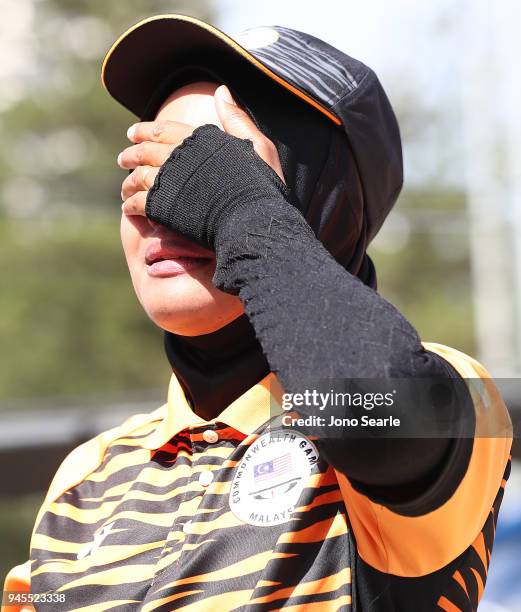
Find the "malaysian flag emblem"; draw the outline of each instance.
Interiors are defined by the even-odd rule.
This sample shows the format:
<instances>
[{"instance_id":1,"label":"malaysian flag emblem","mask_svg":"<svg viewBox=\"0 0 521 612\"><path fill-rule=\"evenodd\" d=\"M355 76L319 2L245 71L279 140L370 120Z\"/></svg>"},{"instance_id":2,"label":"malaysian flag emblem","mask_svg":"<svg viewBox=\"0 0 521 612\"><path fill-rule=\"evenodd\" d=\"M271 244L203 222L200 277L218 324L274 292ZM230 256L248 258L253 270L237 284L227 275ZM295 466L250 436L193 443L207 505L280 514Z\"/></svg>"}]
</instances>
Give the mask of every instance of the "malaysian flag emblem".
<instances>
[{"instance_id":1,"label":"malaysian flag emblem","mask_svg":"<svg viewBox=\"0 0 521 612\"><path fill-rule=\"evenodd\" d=\"M268 461L254 465L253 469L254 481L258 482L278 477L292 471L292 466L291 453L286 453L286 454Z\"/></svg>"}]
</instances>

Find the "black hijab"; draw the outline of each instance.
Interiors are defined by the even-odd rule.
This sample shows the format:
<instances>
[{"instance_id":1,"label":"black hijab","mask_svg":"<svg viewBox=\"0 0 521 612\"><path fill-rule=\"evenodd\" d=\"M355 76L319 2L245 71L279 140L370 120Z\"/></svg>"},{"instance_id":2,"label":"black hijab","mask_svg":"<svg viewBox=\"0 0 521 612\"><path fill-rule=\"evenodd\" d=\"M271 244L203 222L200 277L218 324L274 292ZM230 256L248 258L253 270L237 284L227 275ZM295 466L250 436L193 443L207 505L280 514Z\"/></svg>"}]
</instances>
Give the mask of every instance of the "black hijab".
<instances>
[{"instance_id":1,"label":"black hijab","mask_svg":"<svg viewBox=\"0 0 521 612\"><path fill-rule=\"evenodd\" d=\"M215 57L213 68L205 57L204 68L192 65L168 75L151 99L141 120L153 120L161 104L175 89L194 81L208 80L227 84L235 98L247 111L258 127L277 147L286 182L291 191L292 202L304 215L318 238L341 265L368 285L376 289L375 268L366 253L370 233L364 209L363 193L358 171L347 138L342 130L322 114L257 72L242 71L240 80L230 62L224 65ZM165 332L164 340L167 357L196 413L207 419L213 418L234 400L265 376L270 370L247 316L243 315L217 332L196 337L187 337Z\"/></svg>"}]
</instances>

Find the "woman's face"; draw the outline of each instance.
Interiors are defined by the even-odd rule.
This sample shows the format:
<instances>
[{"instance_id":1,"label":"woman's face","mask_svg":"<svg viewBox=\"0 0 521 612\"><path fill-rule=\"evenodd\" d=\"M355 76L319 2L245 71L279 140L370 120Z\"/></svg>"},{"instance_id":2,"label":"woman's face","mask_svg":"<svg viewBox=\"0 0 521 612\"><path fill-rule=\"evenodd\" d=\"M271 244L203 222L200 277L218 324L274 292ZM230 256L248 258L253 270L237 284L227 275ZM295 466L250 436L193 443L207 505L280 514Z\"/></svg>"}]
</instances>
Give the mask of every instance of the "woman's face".
<instances>
[{"instance_id":1,"label":"woman's face","mask_svg":"<svg viewBox=\"0 0 521 612\"><path fill-rule=\"evenodd\" d=\"M165 330L181 335L194 336L213 332L227 324L242 314L243 308L239 298L220 291L213 286L212 281L216 263L215 254L167 228L143 217L121 215L121 240L135 291L139 301L152 321ZM206 82L197 82L181 88L167 98L156 116L156 120L168 120L181 122L195 127L205 124L214 124L221 127L214 105L213 95L218 85Z\"/></svg>"}]
</instances>

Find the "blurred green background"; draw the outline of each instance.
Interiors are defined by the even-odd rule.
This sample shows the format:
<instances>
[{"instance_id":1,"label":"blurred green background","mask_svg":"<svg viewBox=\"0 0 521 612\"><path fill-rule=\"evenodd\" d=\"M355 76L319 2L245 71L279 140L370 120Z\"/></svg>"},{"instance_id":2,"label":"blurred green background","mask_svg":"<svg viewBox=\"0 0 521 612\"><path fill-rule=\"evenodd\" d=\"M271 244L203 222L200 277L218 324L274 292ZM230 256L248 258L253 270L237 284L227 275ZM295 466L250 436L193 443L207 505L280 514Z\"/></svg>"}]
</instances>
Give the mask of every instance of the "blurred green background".
<instances>
[{"instance_id":1,"label":"blurred green background","mask_svg":"<svg viewBox=\"0 0 521 612\"><path fill-rule=\"evenodd\" d=\"M4 23L0 50L14 55L0 62L0 281L0 431L3 414L55 405L57 410L66 410L69 403L99 403L101 399L154 395L166 388L170 370L162 352L162 333L147 320L134 296L119 241L120 186L125 174L115 164L117 153L128 144L124 133L135 118L111 99L101 86L99 75L102 58L116 36L141 18L157 13L178 11L211 20L222 19L222 11L231 10L230 3L197 1L184 4L154 0L123 2L92 0L3 0ZM472 282L467 206L469 197L462 184L442 180L449 159L428 159L429 171L406 187L393 214L370 251L379 275L379 291L409 318L425 341L443 342L472 355L478 350ZM26 559L30 530L43 493L13 496L6 490L0 498L0 577L12 566ZM392 98L402 130L405 150L416 150L420 131L438 130L441 141L452 124L444 122L446 109L426 106L412 89L394 84ZM15 466L3 462L1 469L8 474Z\"/></svg>"}]
</instances>

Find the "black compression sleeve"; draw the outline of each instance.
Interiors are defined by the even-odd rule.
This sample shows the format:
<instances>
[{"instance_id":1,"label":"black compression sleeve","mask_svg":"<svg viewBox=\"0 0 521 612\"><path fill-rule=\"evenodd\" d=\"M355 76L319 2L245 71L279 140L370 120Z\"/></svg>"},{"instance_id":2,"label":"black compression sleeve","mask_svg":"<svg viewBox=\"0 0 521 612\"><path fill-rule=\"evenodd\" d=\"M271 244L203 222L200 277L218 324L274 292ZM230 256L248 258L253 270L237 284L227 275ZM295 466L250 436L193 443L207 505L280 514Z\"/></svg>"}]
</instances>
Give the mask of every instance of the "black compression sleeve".
<instances>
[{"instance_id":1,"label":"black compression sleeve","mask_svg":"<svg viewBox=\"0 0 521 612\"><path fill-rule=\"evenodd\" d=\"M175 149L161 168L147 197L146 214L151 219L175 229L203 246L214 247L216 231L235 208L268 199L288 198L288 193L284 184L268 165L257 156L250 141L231 137L214 125L206 125L198 128ZM256 189L261 182L263 189Z\"/></svg>"},{"instance_id":2,"label":"black compression sleeve","mask_svg":"<svg viewBox=\"0 0 521 612\"><path fill-rule=\"evenodd\" d=\"M191 139L190 146L180 148L162 168L148 197L147 210L148 216L216 250L217 266L213 282L224 291L239 295L272 370L277 374L286 392L298 391L302 378L347 379L398 377L458 377L453 369L440 357L424 350L415 329L394 307L338 264L316 238L301 213L288 202L287 194L273 171L253 153L251 145L205 125ZM453 467L449 484L435 499L426 501L427 508L441 503L457 485L470 455L473 440L433 439L382 439L364 440L353 438L346 440L322 440L320 449L331 464L346 473L357 487L388 504L412 502L434 485L447 464ZM470 411L472 406L466 404L455 409ZM171 192L164 187L171 184L175 185ZM435 422L436 415L425 415ZM415 410L410 404L405 410Z\"/></svg>"}]
</instances>

